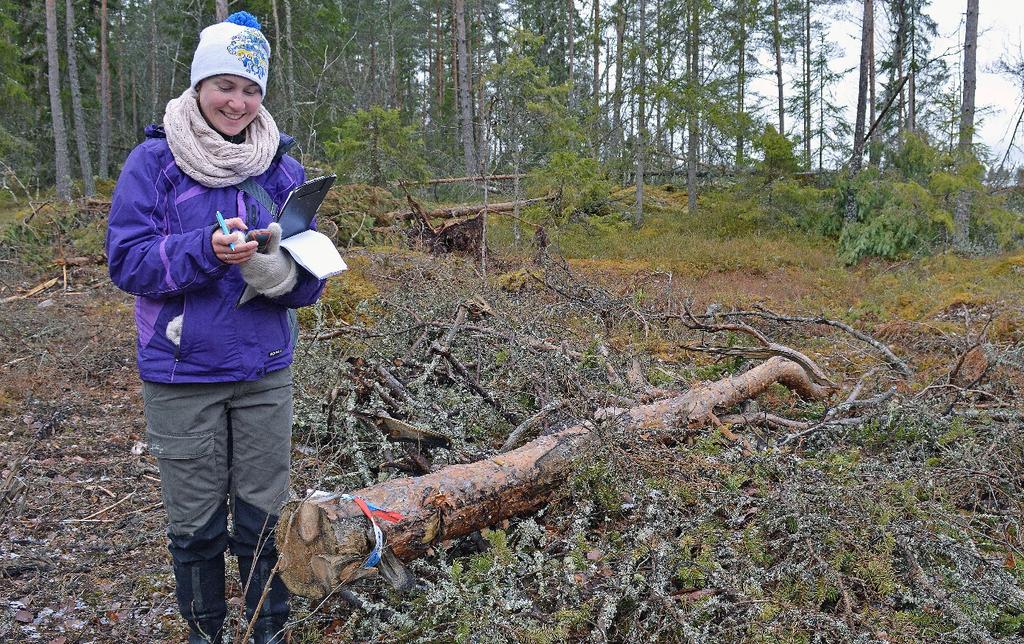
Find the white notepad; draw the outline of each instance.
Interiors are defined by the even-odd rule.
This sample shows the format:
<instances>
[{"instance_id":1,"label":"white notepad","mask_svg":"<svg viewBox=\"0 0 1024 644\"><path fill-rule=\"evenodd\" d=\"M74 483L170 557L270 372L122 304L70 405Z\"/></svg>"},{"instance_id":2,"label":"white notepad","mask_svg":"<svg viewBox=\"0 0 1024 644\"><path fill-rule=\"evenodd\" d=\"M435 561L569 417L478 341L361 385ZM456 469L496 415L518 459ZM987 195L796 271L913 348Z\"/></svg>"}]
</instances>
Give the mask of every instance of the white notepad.
<instances>
[{"instance_id":1,"label":"white notepad","mask_svg":"<svg viewBox=\"0 0 1024 644\"><path fill-rule=\"evenodd\" d=\"M281 240L280 245L283 249L287 250L294 260L309 272L319 279L324 279L347 270L347 266L330 238L323 234L312 230L306 230Z\"/></svg>"}]
</instances>

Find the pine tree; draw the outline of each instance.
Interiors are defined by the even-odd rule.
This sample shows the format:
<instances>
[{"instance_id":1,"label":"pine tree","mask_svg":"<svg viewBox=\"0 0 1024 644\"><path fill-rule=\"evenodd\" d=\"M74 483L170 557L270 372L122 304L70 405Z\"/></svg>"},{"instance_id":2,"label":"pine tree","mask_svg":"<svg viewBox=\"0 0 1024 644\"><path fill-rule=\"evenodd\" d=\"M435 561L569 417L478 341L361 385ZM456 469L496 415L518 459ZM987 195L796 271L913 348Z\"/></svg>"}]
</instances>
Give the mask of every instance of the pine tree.
<instances>
[{"instance_id":1,"label":"pine tree","mask_svg":"<svg viewBox=\"0 0 1024 644\"><path fill-rule=\"evenodd\" d=\"M53 135L55 146L55 166L56 190L59 197L68 202L71 198L71 185L67 139L60 93L60 71L57 29L56 0L46 0L46 32L48 71L48 81Z\"/></svg>"},{"instance_id":2,"label":"pine tree","mask_svg":"<svg viewBox=\"0 0 1024 644\"><path fill-rule=\"evenodd\" d=\"M964 42L963 85L963 95L960 116L959 144L958 149L961 164L965 165L973 159L973 144L975 111L977 38L978 33L979 5L978 0L967 0L967 7ZM966 252L969 248L970 215L972 196L970 189L962 189L959 195L954 210L954 248L960 252Z\"/></svg>"},{"instance_id":3,"label":"pine tree","mask_svg":"<svg viewBox=\"0 0 1024 644\"><path fill-rule=\"evenodd\" d=\"M77 56L74 36L76 25L72 0L66 0L66 23L65 27L67 51L67 64L72 102L72 109L79 163L83 182L83 189L85 197L95 195L95 183L93 175L81 93L78 72Z\"/></svg>"}]
</instances>

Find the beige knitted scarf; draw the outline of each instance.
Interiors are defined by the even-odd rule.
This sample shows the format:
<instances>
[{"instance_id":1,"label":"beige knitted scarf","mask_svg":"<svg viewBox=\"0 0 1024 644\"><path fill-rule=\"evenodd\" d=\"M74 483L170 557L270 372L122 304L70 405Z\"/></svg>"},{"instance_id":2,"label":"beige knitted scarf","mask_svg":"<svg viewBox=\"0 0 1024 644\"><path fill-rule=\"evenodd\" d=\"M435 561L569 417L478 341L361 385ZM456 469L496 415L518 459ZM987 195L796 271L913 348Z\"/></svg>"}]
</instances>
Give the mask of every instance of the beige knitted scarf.
<instances>
[{"instance_id":1,"label":"beige knitted scarf","mask_svg":"<svg viewBox=\"0 0 1024 644\"><path fill-rule=\"evenodd\" d=\"M200 110L197 91L189 87L180 97L167 102L163 123L168 144L179 169L204 186L216 188L236 185L248 177L257 176L265 172L271 163L279 145L279 131L275 121L267 109L261 105L257 117L247 126L245 142L238 144L228 142L206 122Z\"/></svg>"}]
</instances>

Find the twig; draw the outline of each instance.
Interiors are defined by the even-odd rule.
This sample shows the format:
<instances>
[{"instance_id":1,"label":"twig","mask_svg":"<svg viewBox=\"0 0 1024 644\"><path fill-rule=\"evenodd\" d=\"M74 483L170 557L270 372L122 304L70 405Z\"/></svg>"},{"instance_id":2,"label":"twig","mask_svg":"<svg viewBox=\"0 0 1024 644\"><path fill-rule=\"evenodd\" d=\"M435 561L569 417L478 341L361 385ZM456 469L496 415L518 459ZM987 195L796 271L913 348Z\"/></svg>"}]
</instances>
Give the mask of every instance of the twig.
<instances>
[{"instance_id":1,"label":"twig","mask_svg":"<svg viewBox=\"0 0 1024 644\"><path fill-rule=\"evenodd\" d=\"M731 331L744 333L753 337L762 345L763 349L750 349L737 347L731 348L715 348L716 352L725 353L731 355L751 355L757 357L779 356L790 360L800 365L814 383L832 390L837 389L836 384L831 381L814 361L802 353L788 347L769 341L767 337L759 331L741 322L730 324L710 324L698 321L689 309L689 302L684 305L684 315L673 316L691 329L715 332Z\"/></svg>"},{"instance_id":2,"label":"twig","mask_svg":"<svg viewBox=\"0 0 1024 644\"><path fill-rule=\"evenodd\" d=\"M566 405L566 401L556 400L549 403L535 414L518 425L508 436L505 442L498 451L501 452L506 452L516 447L523 437L534 427L541 422L549 415L553 412L562 408Z\"/></svg>"},{"instance_id":3,"label":"twig","mask_svg":"<svg viewBox=\"0 0 1024 644\"><path fill-rule=\"evenodd\" d=\"M481 386L475 380L465 367L452 355L448 349L435 342L431 346L431 352L441 356L462 376L470 388L472 389L494 408L509 422L516 425L520 421L510 412L506 411L500 403L488 392Z\"/></svg>"},{"instance_id":4,"label":"twig","mask_svg":"<svg viewBox=\"0 0 1024 644\"><path fill-rule=\"evenodd\" d=\"M84 518L78 519L66 519L61 522L65 523L86 522L94 519L100 515L105 513L114 508L124 503L134 497L136 493L132 492L125 497L111 505L104 508Z\"/></svg>"},{"instance_id":5,"label":"twig","mask_svg":"<svg viewBox=\"0 0 1024 644\"><path fill-rule=\"evenodd\" d=\"M785 316L774 312L761 305L755 305L755 311L741 311L722 313L722 317L737 317L750 316L782 322L820 324L837 328L871 346L881 353L886 362L893 368L908 379L913 376L913 371L883 343L869 335L852 327L846 323L821 316L810 317L798 316Z\"/></svg>"}]
</instances>

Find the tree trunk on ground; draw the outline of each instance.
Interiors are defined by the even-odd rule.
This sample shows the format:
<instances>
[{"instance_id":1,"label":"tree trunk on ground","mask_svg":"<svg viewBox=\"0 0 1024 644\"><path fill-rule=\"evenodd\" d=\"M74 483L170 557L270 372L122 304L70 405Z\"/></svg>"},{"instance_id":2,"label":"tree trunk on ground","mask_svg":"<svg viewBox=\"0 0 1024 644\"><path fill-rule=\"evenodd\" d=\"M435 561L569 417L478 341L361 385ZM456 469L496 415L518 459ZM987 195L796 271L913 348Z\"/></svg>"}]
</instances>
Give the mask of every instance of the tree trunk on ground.
<instances>
[{"instance_id":1,"label":"tree trunk on ground","mask_svg":"<svg viewBox=\"0 0 1024 644\"><path fill-rule=\"evenodd\" d=\"M52 128L55 146L55 168L56 190L59 197L68 202L71 197L71 185L66 131L60 95L59 60L59 49L57 31L56 0L46 0L46 33L48 68L48 84L52 122Z\"/></svg>"},{"instance_id":2,"label":"tree trunk on ground","mask_svg":"<svg viewBox=\"0 0 1024 644\"><path fill-rule=\"evenodd\" d=\"M961 164L969 163L973 158L972 148L974 129L976 82L976 60L979 5L978 0L968 0L965 31L963 77L963 96L960 117L960 126L958 151ZM958 196L954 211L954 248L959 252L966 252L969 248L969 235L972 195L970 190L962 190Z\"/></svg>"},{"instance_id":3,"label":"tree trunk on ground","mask_svg":"<svg viewBox=\"0 0 1024 644\"><path fill-rule=\"evenodd\" d=\"M779 0L772 0L773 19L772 24L772 32L773 44L776 67L776 74L778 101L778 113L779 133L785 137L784 85L783 74L782 45L782 40L779 9Z\"/></svg>"},{"instance_id":4,"label":"tree trunk on ground","mask_svg":"<svg viewBox=\"0 0 1024 644\"><path fill-rule=\"evenodd\" d=\"M869 64L871 41L873 37L873 0L864 0L863 9L861 47L858 93L852 156L850 162L850 180L854 179L861 169L864 146L866 110L868 97ZM846 195L845 214L846 221L854 221L857 216L857 208L855 198L852 191Z\"/></svg>"},{"instance_id":5,"label":"tree trunk on ground","mask_svg":"<svg viewBox=\"0 0 1024 644\"><path fill-rule=\"evenodd\" d=\"M226 20L228 16L228 0L215 0L215 18L217 22L222 22Z\"/></svg>"},{"instance_id":6,"label":"tree trunk on ground","mask_svg":"<svg viewBox=\"0 0 1024 644\"><path fill-rule=\"evenodd\" d=\"M459 108L464 160L467 175L481 175L483 170L479 167L475 151L469 71L469 58L465 9L465 0L454 0L453 6L456 25L457 55L457 83Z\"/></svg>"},{"instance_id":7,"label":"tree trunk on ground","mask_svg":"<svg viewBox=\"0 0 1024 644\"><path fill-rule=\"evenodd\" d=\"M101 0L100 7L100 104L100 123L99 146L98 175L101 180L109 179L109 151L111 143L111 115L112 111L110 71L108 37L108 23L107 0Z\"/></svg>"},{"instance_id":8,"label":"tree trunk on ground","mask_svg":"<svg viewBox=\"0 0 1024 644\"><path fill-rule=\"evenodd\" d=\"M646 109L646 72L647 54L646 31L646 0L639 0L638 32L639 54L638 108L636 137L635 182L636 192L635 215L633 227L638 229L642 226L644 218L643 209L644 187L644 165L646 153L646 136L647 132L646 123L647 118Z\"/></svg>"},{"instance_id":9,"label":"tree trunk on ground","mask_svg":"<svg viewBox=\"0 0 1024 644\"><path fill-rule=\"evenodd\" d=\"M434 544L457 538L513 517L531 514L543 507L563 484L577 460L588 455L601 436L587 423L541 437L513 451L473 463L450 466L422 477L396 479L352 492L356 496L404 517L397 523L381 525L389 548L400 560L409 561L424 555ZM372 547L365 520L352 501L328 497L287 503L282 512L275 537L281 556L279 574L293 593L314 598L325 596L338 586L372 573L361 567ZM606 410L598 415L607 419L621 417L629 429L696 428L715 422L715 410L730 408L765 391L772 383L780 382L806 398L818 400L828 396L829 390L813 383L801 366L777 355L743 374L691 389L682 395L627 410Z\"/></svg>"},{"instance_id":10,"label":"tree trunk on ground","mask_svg":"<svg viewBox=\"0 0 1024 644\"><path fill-rule=\"evenodd\" d=\"M381 221L390 221L411 219L421 215L431 218L437 218L450 219L475 215L486 208L491 213L513 212L517 207L521 208L550 201L549 197L485 204L475 204L440 208L428 211L406 210L399 210L387 212L380 216Z\"/></svg>"}]
</instances>

